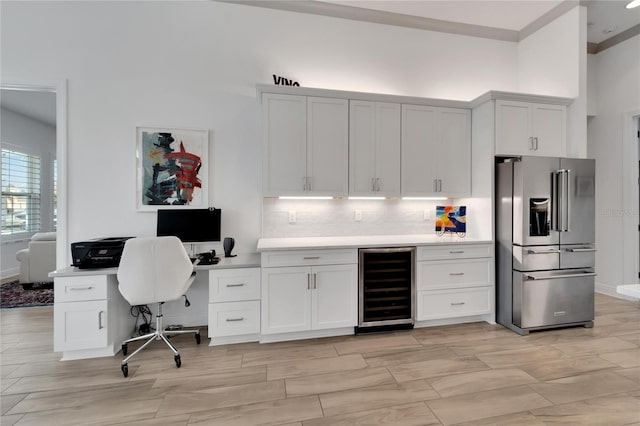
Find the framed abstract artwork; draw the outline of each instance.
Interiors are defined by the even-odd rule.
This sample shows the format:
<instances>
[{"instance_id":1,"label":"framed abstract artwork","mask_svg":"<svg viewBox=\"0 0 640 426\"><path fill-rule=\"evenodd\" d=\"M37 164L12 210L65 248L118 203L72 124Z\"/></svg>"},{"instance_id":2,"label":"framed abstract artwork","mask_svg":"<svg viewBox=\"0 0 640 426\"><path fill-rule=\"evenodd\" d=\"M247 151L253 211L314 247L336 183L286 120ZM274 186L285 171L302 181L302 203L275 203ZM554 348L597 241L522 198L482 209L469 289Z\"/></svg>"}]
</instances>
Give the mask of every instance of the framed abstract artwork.
<instances>
[{"instance_id":1,"label":"framed abstract artwork","mask_svg":"<svg viewBox=\"0 0 640 426\"><path fill-rule=\"evenodd\" d=\"M436 213L435 230L437 235L444 235L445 232L455 233L462 238L466 235L466 206L436 206Z\"/></svg>"},{"instance_id":2,"label":"framed abstract artwork","mask_svg":"<svg viewBox=\"0 0 640 426\"><path fill-rule=\"evenodd\" d=\"M208 208L208 130L181 129L171 128L149 128L137 127L136 132L136 151L137 171L136 206L138 211L155 211L159 208Z\"/></svg>"}]
</instances>

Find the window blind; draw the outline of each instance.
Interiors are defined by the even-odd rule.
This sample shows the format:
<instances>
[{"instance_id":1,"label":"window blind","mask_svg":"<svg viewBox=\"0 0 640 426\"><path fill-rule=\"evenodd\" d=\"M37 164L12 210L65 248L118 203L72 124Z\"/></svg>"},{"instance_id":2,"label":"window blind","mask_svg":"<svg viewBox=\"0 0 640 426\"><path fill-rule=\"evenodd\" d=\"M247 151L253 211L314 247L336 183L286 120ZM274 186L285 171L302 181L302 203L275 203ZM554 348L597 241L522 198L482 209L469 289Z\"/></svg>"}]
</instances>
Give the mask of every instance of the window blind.
<instances>
[{"instance_id":1,"label":"window blind","mask_svg":"<svg viewBox=\"0 0 640 426\"><path fill-rule=\"evenodd\" d=\"M2 200L1 204L2 234L9 235L21 232L35 232L40 230L41 226L41 161L39 157L7 149L2 149Z\"/></svg>"}]
</instances>

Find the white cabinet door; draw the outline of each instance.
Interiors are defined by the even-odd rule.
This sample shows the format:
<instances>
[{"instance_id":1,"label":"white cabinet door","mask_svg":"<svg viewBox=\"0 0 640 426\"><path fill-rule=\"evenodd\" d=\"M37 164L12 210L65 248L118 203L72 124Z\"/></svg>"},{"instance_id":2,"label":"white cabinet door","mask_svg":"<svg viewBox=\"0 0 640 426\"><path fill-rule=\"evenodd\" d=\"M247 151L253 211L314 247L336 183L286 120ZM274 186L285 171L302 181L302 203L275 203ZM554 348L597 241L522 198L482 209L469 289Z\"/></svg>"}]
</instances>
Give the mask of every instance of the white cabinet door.
<instances>
[{"instance_id":1,"label":"white cabinet door","mask_svg":"<svg viewBox=\"0 0 640 426\"><path fill-rule=\"evenodd\" d=\"M344 99L321 98L309 97L307 101L307 195L330 196L346 196L348 192L348 137L349 133L348 126L348 100Z\"/></svg>"},{"instance_id":2,"label":"white cabinet door","mask_svg":"<svg viewBox=\"0 0 640 426\"><path fill-rule=\"evenodd\" d=\"M376 191L375 195L380 196L398 196L400 193L400 184L401 114L400 104L386 103L376 103L376 144L375 148L376 170L375 183Z\"/></svg>"},{"instance_id":3,"label":"white cabinet door","mask_svg":"<svg viewBox=\"0 0 640 426\"><path fill-rule=\"evenodd\" d=\"M566 119L566 108L560 105L532 104L532 135L535 139L535 155L544 156L563 156L566 139L566 131L565 127Z\"/></svg>"},{"instance_id":4,"label":"white cabinet door","mask_svg":"<svg viewBox=\"0 0 640 426\"><path fill-rule=\"evenodd\" d=\"M439 196L458 197L470 196L471 192L471 110L448 108L439 108L437 112L438 134L438 143L436 148L438 161L438 181Z\"/></svg>"},{"instance_id":5,"label":"white cabinet door","mask_svg":"<svg viewBox=\"0 0 640 426\"><path fill-rule=\"evenodd\" d=\"M402 129L401 152L401 191L403 196L436 196L437 174L437 157L435 151L437 146L436 123L436 107L409 105L402 105Z\"/></svg>"},{"instance_id":6,"label":"white cabinet door","mask_svg":"<svg viewBox=\"0 0 640 426\"><path fill-rule=\"evenodd\" d=\"M357 286L358 272L356 264L340 265L318 266L312 267L311 271L313 275L312 280L313 288L311 301L312 305L312 329L326 329L357 326L358 291Z\"/></svg>"},{"instance_id":7,"label":"white cabinet door","mask_svg":"<svg viewBox=\"0 0 640 426\"><path fill-rule=\"evenodd\" d=\"M108 333L107 300L97 300L93 301L58 303L54 303L54 351L58 352L89 349L106 347L108 343Z\"/></svg>"},{"instance_id":8,"label":"white cabinet door","mask_svg":"<svg viewBox=\"0 0 640 426\"><path fill-rule=\"evenodd\" d=\"M307 111L307 98L303 96L263 94L263 123L264 153L263 170L263 191L265 196L294 195L304 195L305 191L306 175Z\"/></svg>"},{"instance_id":9,"label":"white cabinet door","mask_svg":"<svg viewBox=\"0 0 640 426\"><path fill-rule=\"evenodd\" d=\"M498 100L496 103L496 154L509 155L532 155L534 147L531 133L530 116L530 104L525 102L509 101L504 101Z\"/></svg>"},{"instance_id":10,"label":"white cabinet door","mask_svg":"<svg viewBox=\"0 0 640 426\"><path fill-rule=\"evenodd\" d=\"M400 195L400 139L401 129L399 104L362 101L351 100L350 105L349 174L349 196L387 196Z\"/></svg>"},{"instance_id":11,"label":"white cabinet door","mask_svg":"<svg viewBox=\"0 0 640 426\"><path fill-rule=\"evenodd\" d=\"M566 140L566 107L562 105L544 104L525 102L496 100L496 155L503 155L564 156Z\"/></svg>"},{"instance_id":12,"label":"white cabinet door","mask_svg":"<svg viewBox=\"0 0 640 426\"><path fill-rule=\"evenodd\" d=\"M282 333L311 330L311 267L281 267L279 268L262 268L262 307L261 318L262 334Z\"/></svg>"}]
</instances>

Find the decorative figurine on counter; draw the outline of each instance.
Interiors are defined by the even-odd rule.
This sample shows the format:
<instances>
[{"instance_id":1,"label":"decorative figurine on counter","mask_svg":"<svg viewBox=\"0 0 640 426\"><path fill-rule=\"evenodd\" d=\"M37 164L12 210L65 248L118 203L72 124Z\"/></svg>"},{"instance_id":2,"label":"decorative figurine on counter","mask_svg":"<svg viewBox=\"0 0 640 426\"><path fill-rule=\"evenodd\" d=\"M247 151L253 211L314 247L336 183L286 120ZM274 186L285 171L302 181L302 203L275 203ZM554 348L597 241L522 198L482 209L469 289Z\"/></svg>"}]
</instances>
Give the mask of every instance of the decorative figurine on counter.
<instances>
[{"instance_id":1,"label":"decorative figurine on counter","mask_svg":"<svg viewBox=\"0 0 640 426\"><path fill-rule=\"evenodd\" d=\"M435 227L436 235L443 236L445 232L456 233L458 237L466 237L466 206L436 206L436 216Z\"/></svg>"}]
</instances>

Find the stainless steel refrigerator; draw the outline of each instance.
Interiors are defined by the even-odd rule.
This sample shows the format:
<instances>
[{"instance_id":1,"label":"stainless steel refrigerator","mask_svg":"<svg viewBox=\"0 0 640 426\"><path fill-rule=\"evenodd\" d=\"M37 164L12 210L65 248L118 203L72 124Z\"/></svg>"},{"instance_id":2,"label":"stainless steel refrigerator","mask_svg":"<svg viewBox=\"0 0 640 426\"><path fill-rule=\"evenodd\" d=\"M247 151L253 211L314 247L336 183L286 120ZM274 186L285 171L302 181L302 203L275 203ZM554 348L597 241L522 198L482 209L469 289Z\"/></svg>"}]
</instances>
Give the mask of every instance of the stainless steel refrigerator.
<instances>
[{"instance_id":1,"label":"stainless steel refrigerator","mask_svg":"<svg viewBox=\"0 0 640 426\"><path fill-rule=\"evenodd\" d=\"M530 331L576 325L592 327L594 315L595 253L595 160L524 156L516 158L496 159L496 292L497 322L520 334L526 334Z\"/></svg>"}]
</instances>

